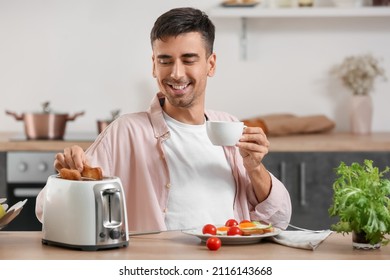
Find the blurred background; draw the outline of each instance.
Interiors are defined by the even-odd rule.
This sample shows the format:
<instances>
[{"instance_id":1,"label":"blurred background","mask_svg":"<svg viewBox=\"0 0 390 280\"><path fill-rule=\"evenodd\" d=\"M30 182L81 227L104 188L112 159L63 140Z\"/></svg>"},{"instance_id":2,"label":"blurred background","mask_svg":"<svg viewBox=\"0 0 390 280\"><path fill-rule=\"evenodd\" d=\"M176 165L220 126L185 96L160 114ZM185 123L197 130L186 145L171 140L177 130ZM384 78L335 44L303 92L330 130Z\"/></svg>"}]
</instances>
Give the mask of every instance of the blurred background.
<instances>
[{"instance_id":1,"label":"blurred background","mask_svg":"<svg viewBox=\"0 0 390 280\"><path fill-rule=\"evenodd\" d=\"M349 131L347 108L351 92L341 84L341 80L329 74L330 69L348 56L369 53L381 59L382 66L390 77L390 12L383 16L371 16L307 17L301 16L251 17L246 20L246 33L242 32L242 20L239 14L232 17L219 16L215 9L220 6L222 0L153 0L139 1L117 0L0 0L0 131L23 131L23 123L5 114L5 110L11 110L19 113L40 111L42 102L50 101L53 111L72 113L85 110L85 115L67 125L67 131L96 132L96 119L109 118L111 110L118 110L122 113L141 111L147 109L152 98L158 90L156 82L152 76L151 50L149 34L155 20L160 14L174 7L189 6L200 8L208 13L216 26L215 51L217 55L217 71L215 77L210 79L207 91L207 108L228 111L241 119L276 113L291 113L301 116L322 114L335 121L337 131ZM390 131L390 81L377 80L373 94L374 111L372 132ZM296 2L289 2L290 7L278 7L276 2L262 2L257 6L272 11L276 9L315 9L328 6L337 10L345 7L335 7L333 2L323 0L314 2L312 7L298 8ZM362 9L373 3L364 2L354 9ZM242 46L242 35L246 35L246 47Z\"/></svg>"}]
</instances>

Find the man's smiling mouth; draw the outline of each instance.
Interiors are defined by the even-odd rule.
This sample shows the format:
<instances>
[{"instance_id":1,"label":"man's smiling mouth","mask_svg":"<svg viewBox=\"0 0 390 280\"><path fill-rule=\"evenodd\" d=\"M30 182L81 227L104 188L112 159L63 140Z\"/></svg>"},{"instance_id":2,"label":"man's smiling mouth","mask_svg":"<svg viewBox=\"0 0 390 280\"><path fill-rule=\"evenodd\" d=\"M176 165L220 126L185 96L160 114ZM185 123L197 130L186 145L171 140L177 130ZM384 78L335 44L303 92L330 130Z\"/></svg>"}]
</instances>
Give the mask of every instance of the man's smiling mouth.
<instances>
[{"instance_id":1,"label":"man's smiling mouth","mask_svg":"<svg viewBox=\"0 0 390 280\"><path fill-rule=\"evenodd\" d=\"M166 83L175 90L183 90L187 88L190 83L182 84L178 84Z\"/></svg>"}]
</instances>

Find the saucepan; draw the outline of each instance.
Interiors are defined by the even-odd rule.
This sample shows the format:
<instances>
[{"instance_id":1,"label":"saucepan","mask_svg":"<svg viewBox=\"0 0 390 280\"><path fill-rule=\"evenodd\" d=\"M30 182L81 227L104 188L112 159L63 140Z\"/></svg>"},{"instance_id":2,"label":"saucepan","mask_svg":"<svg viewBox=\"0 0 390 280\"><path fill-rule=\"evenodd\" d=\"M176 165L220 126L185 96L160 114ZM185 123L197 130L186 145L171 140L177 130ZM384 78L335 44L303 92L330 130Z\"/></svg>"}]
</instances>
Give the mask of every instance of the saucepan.
<instances>
[{"instance_id":1,"label":"saucepan","mask_svg":"<svg viewBox=\"0 0 390 280\"><path fill-rule=\"evenodd\" d=\"M99 120L97 120L97 124L98 134L99 134L112 122L119 117L120 113L120 110L115 110L111 111L111 119Z\"/></svg>"},{"instance_id":2,"label":"saucepan","mask_svg":"<svg viewBox=\"0 0 390 280\"><path fill-rule=\"evenodd\" d=\"M46 102L42 104L43 108L43 112L29 113L25 113L19 114L10 111L6 111L6 114L13 116L17 120L24 121L24 128L27 139L32 140L62 140L64 136L66 128L67 121L74 121L78 117L85 114L83 111L79 112L72 115L65 113L56 113L52 112L49 106L50 102Z\"/></svg>"}]
</instances>

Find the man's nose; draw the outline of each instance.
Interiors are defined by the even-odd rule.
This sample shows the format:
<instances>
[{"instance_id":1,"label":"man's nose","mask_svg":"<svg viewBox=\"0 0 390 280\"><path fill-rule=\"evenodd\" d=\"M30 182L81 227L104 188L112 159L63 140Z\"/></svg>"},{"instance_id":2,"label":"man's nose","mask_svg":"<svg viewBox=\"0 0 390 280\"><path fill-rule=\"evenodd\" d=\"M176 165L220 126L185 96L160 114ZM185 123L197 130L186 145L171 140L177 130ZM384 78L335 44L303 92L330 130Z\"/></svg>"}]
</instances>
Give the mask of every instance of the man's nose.
<instances>
[{"instance_id":1,"label":"man's nose","mask_svg":"<svg viewBox=\"0 0 390 280\"><path fill-rule=\"evenodd\" d=\"M185 70L183 63L180 61L174 63L172 68L171 77L175 79L178 79L184 76Z\"/></svg>"}]
</instances>

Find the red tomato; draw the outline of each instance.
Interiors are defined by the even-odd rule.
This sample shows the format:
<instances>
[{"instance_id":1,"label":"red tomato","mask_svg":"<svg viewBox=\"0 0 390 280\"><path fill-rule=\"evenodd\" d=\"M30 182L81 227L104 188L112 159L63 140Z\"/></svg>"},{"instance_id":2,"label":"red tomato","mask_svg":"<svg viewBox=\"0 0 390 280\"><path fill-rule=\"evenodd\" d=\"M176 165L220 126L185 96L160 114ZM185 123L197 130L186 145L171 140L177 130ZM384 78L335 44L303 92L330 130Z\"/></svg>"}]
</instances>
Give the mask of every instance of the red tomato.
<instances>
[{"instance_id":1,"label":"red tomato","mask_svg":"<svg viewBox=\"0 0 390 280\"><path fill-rule=\"evenodd\" d=\"M231 226L227 232L227 234L228 236L241 235L243 234L242 230L238 227L237 226L233 226L232 228Z\"/></svg>"},{"instance_id":2,"label":"red tomato","mask_svg":"<svg viewBox=\"0 0 390 280\"><path fill-rule=\"evenodd\" d=\"M217 233L217 229L214 225L210 224L207 224L203 226L202 232L203 234L207 234L216 235Z\"/></svg>"},{"instance_id":3,"label":"red tomato","mask_svg":"<svg viewBox=\"0 0 390 280\"><path fill-rule=\"evenodd\" d=\"M237 226L238 224L238 222L234 219L230 219L226 221L225 226L230 227Z\"/></svg>"},{"instance_id":4,"label":"red tomato","mask_svg":"<svg viewBox=\"0 0 390 280\"><path fill-rule=\"evenodd\" d=\"M249 220L242 220L240 223L240 224L245 223L251 223L251 221Z\"/></svg>"},{"instance_id":5,"label":"red tomato","mask_svg":"<svg viewBox=\"0 0 390 280\"><path fill-rule=\"evenodd\" d=\"M206 246L207 246L209 250L215 251L219 249L220 248L222 243L221 244L221 240L217 237L211 237L209 238L208 238L206 242Z\"/></svg>"}]
</instances>

